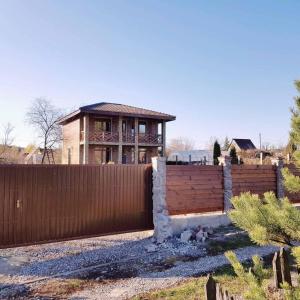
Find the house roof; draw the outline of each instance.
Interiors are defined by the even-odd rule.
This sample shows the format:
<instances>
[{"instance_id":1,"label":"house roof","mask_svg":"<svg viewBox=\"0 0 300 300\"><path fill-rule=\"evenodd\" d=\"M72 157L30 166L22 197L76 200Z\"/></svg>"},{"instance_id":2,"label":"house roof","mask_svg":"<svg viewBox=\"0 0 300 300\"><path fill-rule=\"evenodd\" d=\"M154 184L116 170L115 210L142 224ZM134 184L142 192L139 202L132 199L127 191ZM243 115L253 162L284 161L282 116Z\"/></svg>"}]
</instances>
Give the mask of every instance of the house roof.
<instances>
[{"instance_id":1,"label":"house roof","mask_svg":"<svg viewBox=\"0 0 300 300\"><path fill-rule=\"evenodd\" d=\"M240 149L245 150L255 150L256 148L252 141L250 140L252 139L246 139L234 138L231 143L232 145L232 142L235 142L238 146Z\"/></svg>"},{"instance_id":2,"label":"house roof","mask_svg":"<svg viewBox=\"0 0 300 300\"><path fill-rule=\"evenodd\" d=\"M176 120L175 116L147 109L121 104L113 103L102 102L98 103L81 107L77 110L60 119L58 123L62 124L81 113L91 113L104 115L123 116L133 116L145 118L150 118L163 120L168 121Z\"/></svg>"}]
</instances>

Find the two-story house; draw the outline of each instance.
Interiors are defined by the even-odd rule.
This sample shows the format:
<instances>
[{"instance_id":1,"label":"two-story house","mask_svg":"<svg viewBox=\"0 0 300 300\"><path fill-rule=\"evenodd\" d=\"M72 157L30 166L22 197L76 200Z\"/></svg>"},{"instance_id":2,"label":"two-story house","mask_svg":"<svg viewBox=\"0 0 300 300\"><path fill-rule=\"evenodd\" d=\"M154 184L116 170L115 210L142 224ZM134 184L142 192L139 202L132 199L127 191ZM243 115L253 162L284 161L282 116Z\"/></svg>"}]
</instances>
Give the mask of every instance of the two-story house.
<instances>
[{"instance_id":1,"label":"two-story house","mask_svg":"<svg viewBox=\"0 0 300 300\"><path fill-rule=\"evenodd\" d=\"M177 118L171 115L121 104L109 103L104 102L82 107L59 120L59 124L61 124L63 129L63 137L62 164L104 164L106 163L127 164L150 163L153 156L165 156L166 140L166 122L171 121Z\"/></svg>"}]
</instances>

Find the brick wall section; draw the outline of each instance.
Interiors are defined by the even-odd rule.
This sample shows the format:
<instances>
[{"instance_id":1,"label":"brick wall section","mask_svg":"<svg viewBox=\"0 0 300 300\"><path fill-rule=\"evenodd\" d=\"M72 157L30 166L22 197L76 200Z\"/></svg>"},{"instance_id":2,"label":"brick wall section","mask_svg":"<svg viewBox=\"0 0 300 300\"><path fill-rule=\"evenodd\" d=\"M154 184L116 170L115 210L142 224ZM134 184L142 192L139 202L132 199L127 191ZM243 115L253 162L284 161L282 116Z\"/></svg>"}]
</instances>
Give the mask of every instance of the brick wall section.
<instances>
[{"instance_id":1,"label":"brick wall section","mask_svg":"<svg viewBox=\"0 0 300 300\"><path fill-rule=\"evenodd\" d=\"M71 164L79 164L80 162L80 119L77 119L63 126L63 134L64 140L63 138L62 157L62 164L67 164L68 162L68 149L70 149L71 153Z\"/></svg>"},{"instance_id":2,"label":"brick wall section","mask_svg":"<svg viewBox=\"0 0 300 300\"><path fill-rule=\"evenodd\" d=\"M166 200L169 212L170 215L174 215L192 213L199 213L215 211L223 211L224 205L223 171L221 166L172 166L167 166L166 185Z\"/></svg>"},{"instance_id":3,"label":"brick wall section","mask_svg":"<svg viewBox=\"0 0 300 300\"><path fill-rule=\"evenodd\" d=\"M276 193L277 188L276 166L266 165L232 165L232 186L233 196L237 196L244 192L249 192L256 194L262 195L264 193L268 191L273 191Z\"/></svg>"}]
</instances>

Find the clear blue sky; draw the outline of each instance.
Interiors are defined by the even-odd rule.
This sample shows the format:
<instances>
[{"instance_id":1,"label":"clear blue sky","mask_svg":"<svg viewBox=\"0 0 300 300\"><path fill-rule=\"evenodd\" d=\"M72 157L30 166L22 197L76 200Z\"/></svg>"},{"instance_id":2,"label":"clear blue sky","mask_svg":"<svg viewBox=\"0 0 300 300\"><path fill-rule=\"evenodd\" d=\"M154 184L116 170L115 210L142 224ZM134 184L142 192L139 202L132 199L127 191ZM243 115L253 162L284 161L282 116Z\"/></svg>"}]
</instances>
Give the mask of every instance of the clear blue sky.
<instances>
[{"instance_id":1,"label":"clear blue sky","mask_svg":"<svg viewBox=\"0 0 300 300\"><path fill-rule=\"evenodd\" d=\"M103 101L110 101L148 108L176 115L177 120L168 124L167 131L169 137L186 136L194 139L199 147L203 147L211 136L251 138L257 145L259 131L265 141L275 144L286 142L289 128L289 109L296 94L292 81L300 77L300 28L299 23L300 1L225 0L221 1L127 0L92 1L60 0L27 1L0 0L0 123L11 122L15 127L16 143L23 145L35 140L34 132L24 124L24 114L35 97L47 97L57 105L68 110L86 104Z\"/></svg>"}]
</instances>

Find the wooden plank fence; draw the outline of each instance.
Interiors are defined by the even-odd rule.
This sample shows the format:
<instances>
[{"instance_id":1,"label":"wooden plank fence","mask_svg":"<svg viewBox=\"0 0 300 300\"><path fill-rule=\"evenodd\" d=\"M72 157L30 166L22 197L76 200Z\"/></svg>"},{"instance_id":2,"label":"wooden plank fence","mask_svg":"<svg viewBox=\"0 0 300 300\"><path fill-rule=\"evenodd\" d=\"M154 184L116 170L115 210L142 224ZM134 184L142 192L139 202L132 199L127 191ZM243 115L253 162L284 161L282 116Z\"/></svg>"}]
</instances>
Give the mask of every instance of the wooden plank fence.
<instances>
[{"instance_id":1,"label":"wooden plank fence","mask_svg":"<svg viewBox=\"0 0 300 300\"><path fill-rule=\"evenodd\" d=\"M0 165L0 247L17 246L35 243L63 240L67 239L101 235L120 232L149 229L153 228L152 217L152 165L104 165L98 166L76 165Z\"/></svg>"},{"instance_id":2,"label":"wooden plank fence","mask_svg":"<svg viewBox=\"0 0 300 300\"><path fill-rule=\"evenodd\" d=\"M167 165L166 186L166 201L168 206L169 214L174 215L179 214L196 213L216 211L222 211L224 203L223 199L224 195L223 180L223 170L221 166L173 165Z\"/></svg>"}]
</instances>

